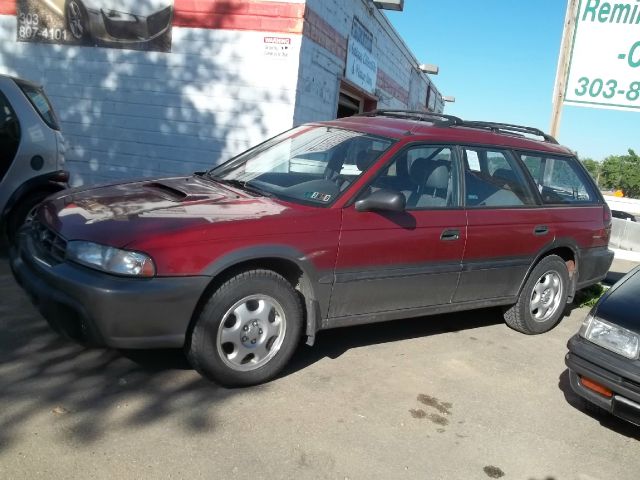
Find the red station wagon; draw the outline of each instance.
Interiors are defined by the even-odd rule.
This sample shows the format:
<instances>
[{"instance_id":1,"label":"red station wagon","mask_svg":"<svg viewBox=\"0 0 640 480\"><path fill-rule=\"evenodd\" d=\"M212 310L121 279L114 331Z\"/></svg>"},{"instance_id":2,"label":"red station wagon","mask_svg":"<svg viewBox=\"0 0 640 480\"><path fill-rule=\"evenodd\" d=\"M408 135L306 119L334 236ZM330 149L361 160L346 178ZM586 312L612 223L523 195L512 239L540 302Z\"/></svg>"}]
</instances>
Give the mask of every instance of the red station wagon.
<instances>
[{"instance_id":1,"label":"red station wagon","mask_svg":"<svg viewBox=\"0 0 640 480\"><path fill-rule=\"evenodd\" d=\"M553 329L576 290L602 280L613 259L609 250L610 212L597 188L573 153L537 129L505 124L465 121L452 116L403 111L379 111L355 117L301 126L269 140L207 172L184 177L139 181L63 192L44 201L33 222L22 230L19 249L12 253L12 270L53 327L75 340L116 348L153 348L184 347L193 366L204 375L224 385L252 385L271 379L284 367L303 337L311 346L318 330L501 305L507 325L529 335Z\"/></svg>"}]
</instances>

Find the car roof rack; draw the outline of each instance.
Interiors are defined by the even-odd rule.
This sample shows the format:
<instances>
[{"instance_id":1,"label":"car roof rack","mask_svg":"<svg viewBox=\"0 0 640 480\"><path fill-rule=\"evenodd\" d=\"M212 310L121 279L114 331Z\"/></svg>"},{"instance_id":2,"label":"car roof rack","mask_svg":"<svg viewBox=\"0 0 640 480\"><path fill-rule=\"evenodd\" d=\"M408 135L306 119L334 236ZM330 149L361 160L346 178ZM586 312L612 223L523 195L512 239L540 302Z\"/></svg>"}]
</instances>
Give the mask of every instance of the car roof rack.
<instances>
[{"instance_id":1,"label":"car roof rack","mask_svg":"<svg viewBox=\"0 0 640 480\"><path fill-rule=\"evenodd\" d=\"M375 110L368 112L361 113L355 116L383 116L388 117L431 122L440 127L444 127L458 125L462 125L464 122L459 117L431 112L425 111L403 110L392 110L385 109L381 110Z\"/></svg>"},{"instance_id":2,"label":"car roof rack","mask_svg":"<svg viewBox=\"0 0 640 480\"><path fill-rule=\"evenodd\" d=\"M478 121L467 121L455 116L425 111L403 110L394 110L382 109L362 113L355 115L370 117L378 116L423 121L428 121L439 127L464 126L464 127L487 130L496 133L513 135L526 138L525 134L537 136L542 138L548 143L558 144L558 141L552 136L536 128L512 124L494 122Z\"/></svg>"},{"instance_id":3,"label":"car roof rack","mask_svg":"<svg viewBox=\"0 0 640 480\"><path fill-rule=\"evenodd\" d=\"M546 142L558 144L558 141L552 136L547 134L541 130L533 127L529 127L518 125L502 123L479 121L463 121L462 126L473 128L490 130L495 133L516 134L514 135L523 136L522 134L528 134L542 137Z\"/></svg>"}]
</instances>

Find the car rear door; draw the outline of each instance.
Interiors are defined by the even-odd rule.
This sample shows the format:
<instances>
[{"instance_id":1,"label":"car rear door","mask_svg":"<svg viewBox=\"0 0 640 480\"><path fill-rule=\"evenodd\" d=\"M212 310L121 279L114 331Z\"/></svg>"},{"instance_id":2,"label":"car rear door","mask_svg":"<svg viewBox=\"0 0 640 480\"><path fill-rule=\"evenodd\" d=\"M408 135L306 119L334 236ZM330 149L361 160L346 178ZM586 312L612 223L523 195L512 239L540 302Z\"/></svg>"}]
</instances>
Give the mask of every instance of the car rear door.
<instances>
[{"instance_id":1,"label":"car rear door","mask_svg":"<svg viewBox=\"0 0 640 480\"><path fill-rule=\"evenodd\" d=\"M486 300L498 303L516 296L529 267L543 247L554 240L554 225L550 223L548 213L540 206L531 181L512 152L506 149L463 146L461 150L465 173L465 201L468 225L468 235L459 284L454 299L455 303L474 302Z\"/></svg>"},{"instance_id":2,"label":"car rear door","mask_svg":"<svg viewBox=\"0 0 640 480\"><path fill-rule=\"evenodd\" d=\"M426 307L449 304L455 291L460 273L462 256L466 238L466 218L458 196L459 168L456 149L449 146L413 145L400 152L382 171L361 194L360 198L377 189L395 190L405 195L408 204L405 212L359 211L352 205L343 210L342 228L329 316L335 318L403 310L409 314Z\"/></svg>"}]
</instances>

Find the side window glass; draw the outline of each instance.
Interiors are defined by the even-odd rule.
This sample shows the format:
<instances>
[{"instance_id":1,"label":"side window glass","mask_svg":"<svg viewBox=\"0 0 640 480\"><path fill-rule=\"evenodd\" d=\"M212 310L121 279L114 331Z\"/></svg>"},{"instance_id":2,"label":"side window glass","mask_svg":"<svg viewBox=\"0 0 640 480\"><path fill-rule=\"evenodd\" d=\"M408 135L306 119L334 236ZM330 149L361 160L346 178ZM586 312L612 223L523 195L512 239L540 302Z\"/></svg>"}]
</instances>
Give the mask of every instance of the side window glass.
<instances>
[{"instance_id":1,"label":"side window glass","mask_svg":"<svg viewBox=\"0 0 640 480\"><path fill-rule=\"evenodd\" d=\"M590 203L598 200L593 188L583 174L578 170L574 159L522 155L522 160L529 170L535 181L545 204L561 204Z\"/></svg>"},{"instance_id":2,"label":"side window glass","mask_svg":"<svg viewBox=\"0 0 640 480\"><path fill-rule=\"evenodd\" d=\"M535 205L535 196L531 190L524 174L511 154L505 151L495 151L478 148L464 148L466 206L474 207L509 207Z\"/></svg>"},{"instance_id":3,"label":"side window glass","mask_svg":"<svg viewBox=\"0 0 640 480\"><path fill-rule=\"evenodd\" d=\"M434 146L430 145L412 147L396 158L373 182L370 186L370 190L388 189L402 192L406 199L406 210L412 210L459 207L458 196L458 180L457 167L453 151L450 147Z\"/></svg>"},{"instance_id":4,"label":"side window glass","mask_svg":"<svg viewBox=\"0 0 640 480\"><path fill-rule=\"evenodd\" d=\"M0 91L0 180L9 167L17 151L20 141L20 126L16 115L13 109L4 95Z\"/></svg>"}]
</instances>

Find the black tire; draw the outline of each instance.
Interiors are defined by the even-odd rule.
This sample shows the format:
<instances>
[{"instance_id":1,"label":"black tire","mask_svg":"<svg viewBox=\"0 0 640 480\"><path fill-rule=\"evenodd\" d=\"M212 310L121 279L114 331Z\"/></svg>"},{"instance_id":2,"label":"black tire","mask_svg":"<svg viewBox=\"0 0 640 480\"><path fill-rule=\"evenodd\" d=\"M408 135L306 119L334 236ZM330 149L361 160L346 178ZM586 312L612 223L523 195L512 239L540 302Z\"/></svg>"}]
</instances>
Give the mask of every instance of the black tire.
<instances>
[{"instance_id":1,"label":"black tire","mask_svg":"<svg viewBox=\"0 0 640 480\"><path fill-rule=\"evenodd\" d=\"M557 255L550 255L541 259L531 272L525 284L520 293L517 303L504 311L504 318L507 325L517 331L530 335L543 333L552 329L559 321L565 310L569 287L569 273L564 260ZM543 279L557 279L561 290L552 296L553 301L544 316L539 310L534 309L534 297L542 287L538 286ZM542 318L536 318L537 314Z\"/></svg>"},{"instance_id":2,"label":"black tire","mask_svg":"<svg viewBox=\"0 0 640 480\"><path fill-rule=\"evenodd\" d=\"M39 192L34 192L19 200L18 204L11 210L8 216L6 224L6 235L10 246L16 245L18 232L23 225L30 220L30 216L38 205L50 194L50 192L38 191Z\"/></svg>"},{"instance_id":3,"label":"black tire","mask_svg":"<svg viewBox=\"0 0 640 480\"><path fill-rule=\"evenodd\" d=\"M65 20L66 28L73 38L82 43L88 43L91 37L89 29L88 15L84 6L80 0L67 0L65 3ZM77 26L72 25L73 20L71 19L76 15L79 22Z\"/></svg>"},{"instance_id":4,"label":"black tire","mask_svg":"<svg viewBox=\"0 0 640 480\"><path fill-rule=\"evenodd\" d=\"M301 302L296 292L285 278L270 270L251 270L234 275L212 294L196 320L186 346L187 356L191 364L199 373L221 385L232 387L256 385L270 380L280 372L289 360L299 344L303 317ZM233 326L233 331L246 328L239 323L244 323L231 314L231 310L238 302L242 303L246 298L253 296L264 296L276 302L281 309L285 319L282 331L277 337L283 336L276 351L271 358L265 357L265 363L251 370L241 371L229 365L232 361L226 352L221 350L226 344L222 345L220 329L227 328L225 319L233 318L233 322L238 321L238 327ZM252 346L244 344L246 337L242 337L239 347L243 348ZM272 337L271 346L276 343ZM245 335L241 332L237 335Z\"/></svg>"}]
</instances>

